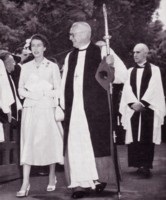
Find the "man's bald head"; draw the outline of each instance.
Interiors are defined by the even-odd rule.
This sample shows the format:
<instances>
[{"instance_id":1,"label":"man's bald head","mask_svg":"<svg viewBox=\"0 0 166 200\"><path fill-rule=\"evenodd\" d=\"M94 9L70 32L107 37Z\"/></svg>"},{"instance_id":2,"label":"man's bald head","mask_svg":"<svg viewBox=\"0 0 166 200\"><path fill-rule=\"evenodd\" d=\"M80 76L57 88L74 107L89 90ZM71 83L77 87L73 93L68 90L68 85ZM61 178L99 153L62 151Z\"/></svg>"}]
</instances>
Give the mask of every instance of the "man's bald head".
<instances>
[{"instance_id":1,"label":"man's bald head","mask_svg":"<svg viewBox=\"0 0 166 200\"><path fill-rule=\"evenodd\" d=\"M89 43L91 39L91 28L89 24L85 22L76 22L71 26L70 33L70 40L73 42L73 46L77 48L79 48Z\"/></svg>"},{"instance_id":2,"label":"man's bald head","mask_svg":"<svg viewBox=\"0 0 166 200\"><path fill-rule=\"evenodd\" d=\"M146 53L150 52L149 51L149 49L147 45L143 43L137 43L139 44L135 45L134 49L138 49Z\"/></svg>"},{"instance_id":3,"label":"man's bald head","mask_svg":"<svg viewBox=\"0 0 166 200\"><path fill-rule=\"evenodd\" d=\"M140 64L146 61L149 51L149 49L147 45L143 43L138 43L140 44L135 45L133 52L134 52L134 59L137 64Z\"/></svg>"}]
</instances>

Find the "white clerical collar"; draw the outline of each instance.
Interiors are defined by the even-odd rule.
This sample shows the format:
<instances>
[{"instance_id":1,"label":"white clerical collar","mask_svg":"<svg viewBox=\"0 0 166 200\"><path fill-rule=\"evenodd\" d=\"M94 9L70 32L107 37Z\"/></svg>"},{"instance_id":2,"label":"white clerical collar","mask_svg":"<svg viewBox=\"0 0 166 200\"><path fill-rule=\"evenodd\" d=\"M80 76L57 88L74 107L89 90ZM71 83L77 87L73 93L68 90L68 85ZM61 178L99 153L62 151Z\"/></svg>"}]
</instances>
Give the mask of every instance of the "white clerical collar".
<instances>
[{"instance_id":1,"label":"white clerical collar","mask_svg":"<svg viewBox=\"0 0 166 200\"><path fill-rule=\"evenodd\" d=\"M144 61L143 63L139 63L138 66L143 67L141 68L145 67L145 63L148 61Z\"/></svg>"},{"instance_id":2,"label":"white clerical collar","mask_svg":"<svg viewBox=\"0 0 166 200\"><path fill-rule=\"evenodd\" d=\"M86 50L88 47L90 43L89 41L89 43L79 48L80 51Z\"/></svg>"}]
</instances>

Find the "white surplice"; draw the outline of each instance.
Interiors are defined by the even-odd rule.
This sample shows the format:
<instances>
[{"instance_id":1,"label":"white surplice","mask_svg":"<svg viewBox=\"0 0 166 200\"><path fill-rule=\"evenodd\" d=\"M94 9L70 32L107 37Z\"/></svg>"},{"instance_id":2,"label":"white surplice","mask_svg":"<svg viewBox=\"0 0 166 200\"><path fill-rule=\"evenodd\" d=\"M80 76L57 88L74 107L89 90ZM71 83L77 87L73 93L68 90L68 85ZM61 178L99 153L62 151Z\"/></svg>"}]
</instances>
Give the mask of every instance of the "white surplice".
<instances>
[{"instance_id":1,"label":"white surplice","mask_svg":"<svg viewBox=\"0 0 166 200\"><path fill-rule=\"evenodd\" d=\"M69 160L71 184L69 187L73 188L78 186L85 187L90 187L94 188L95 186L93 180L97 180L98 178L94 154L90 137L90 132L88 127L88 123L85 114L83 99L83 79L84 69L85 57L86 51L81 51L78 53L78 57L77 64L75 69L74 78L74 92L73 103L70 122L69 130L68 145L68 156Z\"/></svg>"},{"instance_id":2,"label":"white surplice","mask_svg":"<svg viewBox=\"0 0 166 200\"><path fill-rule=\"evenodd\" d=\"M70 173L70 183L69 187L72 188L80 186L86 188L88 187L95 188L95 185L93 181L99 179L98 174L96 166L95 158L91 141L89 128L84 108L83 91L83 82L84 70L86 50L84 51L79 51L78 56L77 62L74 75L74 79L73 88L74 92L72 109L69 128L68 144L67 147L68 161ZM112 49L111 53L113 54L115 61L115 83L122 83L126 80L127 71L126 67L116 54L115 54ZM61 88L61 105L64 110L65 108L65 102L64 95L65 85L68 69L68 63L70 52L66 57L64 67ZM101 52L101 57L105 56L105 52ZM88 45L81 48L86 49ZM119 69L121 72L123 73L119 73Z\"/></svg>"},{"instance_id":3,"label":"white surplice","mask_svg":"<svg viewBox=\"0 0 166 200\"><path fill-rule=\"evenodd\" d=\"M141 99L137 98L134 94L131 87L130 82L130 78L131 72L133 68L128 69L128 78L124 86L119 110L122 115L122 120L121 118L122 124L123 126L126 131L126 135L125 142L127 144L133 142L131 126L131 118L133 115L135 111L128 106L128 104L135 102L140 102L140 100L143 100L149 103L149 108L153 110L154 112L153 136L153 143L158 144L162 143L161 142L161 126L164 122L164 117L166 114L166 108L164 95L160 72L159 68L151 64L152 74L148 87L145 93ZM139 96L143 71L143 69L138 69L137 72L137 82L136 80L137 88L137 96ZM140 140L140 131L139 129L138 140L139 142ZM139 127L141 126L140 122L142 121L139 118Z\"/></svg>"},{"instance_id":4,"label":"white surplice","mask_svg":"<svg viewBox=\"0 0 166 200\"><path fill-rule=\"evenodd\" d=\"M7 75L7 74L4 64L2 60L0 60L0 107L4 113L8 113L12 111L11 110L10 106L15 102L14 98L10 85ZM4 140L4 136L3 125L4 124L0 123L0 142L3 142Z\"/></svg>"}]
</instances>

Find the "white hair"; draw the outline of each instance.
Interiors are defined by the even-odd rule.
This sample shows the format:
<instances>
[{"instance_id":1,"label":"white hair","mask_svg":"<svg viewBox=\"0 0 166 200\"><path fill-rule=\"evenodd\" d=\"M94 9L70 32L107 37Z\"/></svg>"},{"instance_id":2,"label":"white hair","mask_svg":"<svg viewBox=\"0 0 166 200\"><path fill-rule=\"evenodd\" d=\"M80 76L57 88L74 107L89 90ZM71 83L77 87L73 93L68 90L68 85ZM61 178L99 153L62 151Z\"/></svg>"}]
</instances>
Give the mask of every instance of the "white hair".
<instances>
[{"instance_id":1,"label":"white hair","mask_svg":"<svg viewBox=\"0 0 166 200\"><path fill-rule=\"evenodd\" d=\"M75 29L75 28L81 32L85 32L86 36L86 37L89 41L91 38L91 33L92 31L90 25L86 22L81 21L79 22L72 23L74 24L71 26L71 29Z\"/></svg>"},{"instance_id":2,"label":"white hair","mask_svg":"<svg viewBox=\"0 0 166 200\"><path fill-rule=\"evenodd\" d=\"M77 22L73 23L73 24L71 28L77 27L82 30L82 29L86 31L91 32L91 28L89 24L86 22L81 21Z\"/></svg>"}]
</instances>

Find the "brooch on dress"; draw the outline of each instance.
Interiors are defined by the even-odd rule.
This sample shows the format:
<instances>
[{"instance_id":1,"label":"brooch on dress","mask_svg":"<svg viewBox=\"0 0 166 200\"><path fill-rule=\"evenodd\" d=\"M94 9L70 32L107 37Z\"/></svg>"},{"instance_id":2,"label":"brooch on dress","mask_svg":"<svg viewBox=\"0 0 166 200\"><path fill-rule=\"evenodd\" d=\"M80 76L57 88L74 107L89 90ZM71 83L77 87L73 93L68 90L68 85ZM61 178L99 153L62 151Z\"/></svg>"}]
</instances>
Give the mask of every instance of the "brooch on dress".
<instances>
[{"instance_id":1,"label":"brooch on dress","mask_svg":"<svg viewBox=\"0 0 166 200\"><path fill-rule=\"evenodd\" d=\"M47 62L45 66L46 67L48 67L50 63L51 62ZM39 69L40 65L37 65L36 68ZM43 62L42 64L44 64Z\"/></svg>"},{"instance_id":2,"label":"brooch on dress","mask_svg":"<svg viewBox=\"0 0 166 200\"><path fill-rule=\"evenodd\" d=\"M46 65L46 67L48 67L50 63L51 62L47 62Z\"/></svg>"}]
</instances>

